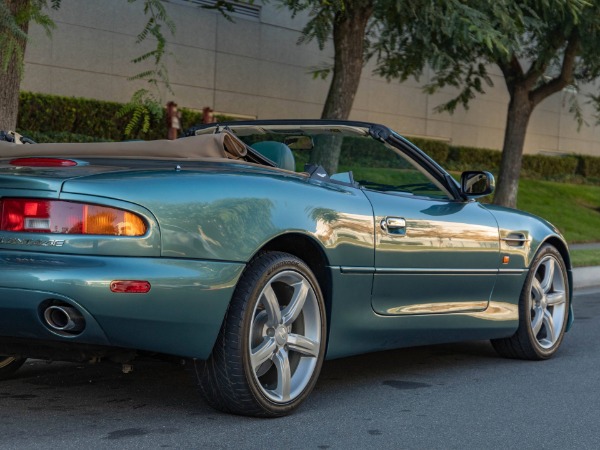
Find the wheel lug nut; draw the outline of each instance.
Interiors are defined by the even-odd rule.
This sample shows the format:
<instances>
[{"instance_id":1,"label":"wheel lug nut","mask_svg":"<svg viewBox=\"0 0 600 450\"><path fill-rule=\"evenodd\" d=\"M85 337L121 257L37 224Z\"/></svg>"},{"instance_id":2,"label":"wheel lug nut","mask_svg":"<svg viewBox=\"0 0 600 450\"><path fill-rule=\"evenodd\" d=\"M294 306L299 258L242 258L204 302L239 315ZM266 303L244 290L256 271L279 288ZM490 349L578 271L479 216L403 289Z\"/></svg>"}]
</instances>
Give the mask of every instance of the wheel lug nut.
<instances>
[{"instance_id":1,"label":"wheel lug nut","mask_svg":"<svg viewBox=\"0 0 600 450\"><path fill-rule=\"evenodd\" d=\"M269 337L273 337L275 333L275 330L272 328L268 328L267 330L267 334Z\"/></svg>"}]
</instances>

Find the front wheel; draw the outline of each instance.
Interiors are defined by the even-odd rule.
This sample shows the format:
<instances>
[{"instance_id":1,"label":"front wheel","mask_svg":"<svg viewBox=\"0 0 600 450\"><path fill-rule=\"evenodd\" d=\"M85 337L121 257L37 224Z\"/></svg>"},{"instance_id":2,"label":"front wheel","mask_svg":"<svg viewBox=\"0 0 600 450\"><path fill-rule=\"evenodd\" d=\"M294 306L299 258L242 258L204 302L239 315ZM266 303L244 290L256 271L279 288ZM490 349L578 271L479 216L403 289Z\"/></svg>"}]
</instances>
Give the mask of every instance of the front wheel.
<instances>
[{"instance_id":1,"label":"front wheel","mask_svg":"<svg viewBox=\"0 0 600 450\"><path fill-rule=\"evenodd\" d=\"M542 246L532 263L531 267L521 294L519 305L519 326L515 334L510 338L491 340L492 344L499 354L506 357L533 360L549 359L557 351L563 339L569 312L569 284L566 266L562 257L555 247L547 244Z\"/></svg>"},{"instance_id":2,"label":"front wheel","mask_svg":"<svg viewBox=\"0 0 600 450\"><path fill-rule=\"evenodd\" d=\"M24 358L19 358L8 356L0 356L0 381L9 377L15 372L25 363L26 359Z\"/></svg>"},{"instance_id":3,"label":"front wheel","mask_svg":"<svg viewBox=\"0 0 600 450\"><path fill-rule=\"evenodd\" d=\"M324 358L326 335L326 320L323 296L315 276L304 262L288 253L271 252L260 255L249 264L237 286L212 354L203 367L196 363L196 371L202 393L210 405L222 411L238 414L262 417L275 417L287 414L296 408L311 392L316 382Z\"/></svg>"}]
</instances>

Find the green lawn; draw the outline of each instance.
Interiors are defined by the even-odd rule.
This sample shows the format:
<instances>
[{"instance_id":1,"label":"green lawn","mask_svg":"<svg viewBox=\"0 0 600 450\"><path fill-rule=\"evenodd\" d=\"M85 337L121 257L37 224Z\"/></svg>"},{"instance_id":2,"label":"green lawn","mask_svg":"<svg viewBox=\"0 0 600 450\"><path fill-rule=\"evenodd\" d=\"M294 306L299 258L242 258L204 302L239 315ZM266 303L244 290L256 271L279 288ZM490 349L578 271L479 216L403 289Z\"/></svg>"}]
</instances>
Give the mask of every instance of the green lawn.
<instances>
[{"instance_id":1,"label":"green lawn","mask_svg":"<svg viewBox=\"0 0 600 450\"><path fill-rule=\"evenodd\" d=\"M569 243L594 242L600 242L600 186L586 185L578 185L527 179L521 179L518 197L518 207L523 210L541 216L559 228ZM399 185L412 180L407 180L406 174L399 170L367 168L358 170L360 176L373 181L386 184ZM600 266L600 249L590 250L571 250L572 263L573 267Z\"/></svg>"},{"instance_id":2,"label":"green lawn","mask_svg":"<svg viewBox=\"0 0 600 450\"><path fill-rule=\"evenodd\" d=\"M590 250L571 250L571 254L572 264L575 267L596 266L600 266L600 250L596 249L592 249Z\"/></svg>"},{"instance_id":3,"label":"green lawn","mask_svg":"<svg viewBox=\"0 0 600 450\"><path fill-rule=\"evenodd\" d=\"M518 197L518 208L543 217L558 227L570 244L581 242L600 242L600 186L570 184L527 179L521 179ZM571 250L572 265L576 267L595 266L600 265L600 249L591 249L589 250Z\"/></svg>"},{"instance_id":4,"label":"green lawn","mask_svg":"<svg viewBox=\"0 0 600 450\"><path fill-rule=\"evenodd\" d=\"M518 208L540 216L551 222L562 232L569 243L586 242L600 242L600 186L588 185L577 185L536 180L524 179L520 183L518 198Z\"/></svg>"},{"instance_id":5,"label":"green lawn","mask_svg":"<svg viewBox=\"0 0 600 450\"><path fill-rule=\"evenodd\" d=\"M600 186L571 184L528 179L521 179L518 197L518 208L544 218L554 224L562 232L569 243L600 242ZM407 171L383 168L359 168L354 175L356 179L363 178L380 183L394 185L399 185L407 182ZM491 196L482 201L491 200ZM452 174L458 178L460 174Z\"/></svg>"}]
</instances>

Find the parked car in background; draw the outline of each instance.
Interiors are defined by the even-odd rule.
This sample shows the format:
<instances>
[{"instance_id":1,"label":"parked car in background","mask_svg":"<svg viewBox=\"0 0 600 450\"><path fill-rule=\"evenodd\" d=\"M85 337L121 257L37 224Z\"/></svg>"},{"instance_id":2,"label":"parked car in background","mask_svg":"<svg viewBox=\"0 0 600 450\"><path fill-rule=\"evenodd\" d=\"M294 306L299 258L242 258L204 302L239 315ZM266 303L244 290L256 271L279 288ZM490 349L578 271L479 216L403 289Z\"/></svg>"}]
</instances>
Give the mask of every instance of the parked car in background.
<instances>
[{"instance_id":1,"label":"parked car in background","mask_svg":"<svg viewBox=\"0 0 600 450\"><path fill-rule=\"evenodd\" d=\"M83 361L111 360L129 364L139 355L170 355L190 360L204 397L213 407L232 413L266 417L284 415L295 409L313 391L323 360L400 347L488 338L502 356L542 361L555 354L572 321L570 258L565 240L551 224L530 214L475 201L493 191L494 179L490 172L466 171L459 182L414 145L385 126L360 122L294 120L239 122L208 125L177 141L17 145L0 141L0 356L0 378L13 373L28 358ZM328 158L338 161L336 173L328 173L318 162Z\"/></svg>"}]
</instances>

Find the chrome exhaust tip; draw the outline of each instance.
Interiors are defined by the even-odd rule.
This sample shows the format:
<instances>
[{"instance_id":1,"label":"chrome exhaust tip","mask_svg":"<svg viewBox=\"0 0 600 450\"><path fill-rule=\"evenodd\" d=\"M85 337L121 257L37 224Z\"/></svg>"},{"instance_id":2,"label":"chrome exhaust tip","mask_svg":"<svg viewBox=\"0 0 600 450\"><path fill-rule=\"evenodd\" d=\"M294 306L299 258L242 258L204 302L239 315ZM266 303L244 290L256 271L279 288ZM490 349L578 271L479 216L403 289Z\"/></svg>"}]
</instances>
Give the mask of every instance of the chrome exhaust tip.
<instances>
[{"instance_id":1,"label":"chrome exhaust tip","mask_svg":"<svg viewBox=\"0 0 600 450\"><path fill-rule=\"evenodd\" d=\"M85 319L78 310L70 306L60 305L53 305L46 308L43 315L46 323L52 330L70 333L80 333L85 327Z\"/></svg>"}]
</instances>

